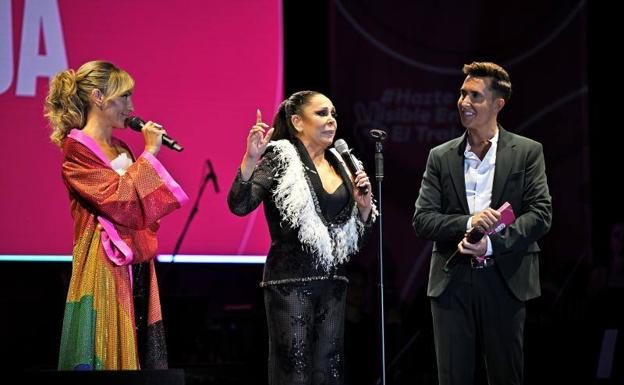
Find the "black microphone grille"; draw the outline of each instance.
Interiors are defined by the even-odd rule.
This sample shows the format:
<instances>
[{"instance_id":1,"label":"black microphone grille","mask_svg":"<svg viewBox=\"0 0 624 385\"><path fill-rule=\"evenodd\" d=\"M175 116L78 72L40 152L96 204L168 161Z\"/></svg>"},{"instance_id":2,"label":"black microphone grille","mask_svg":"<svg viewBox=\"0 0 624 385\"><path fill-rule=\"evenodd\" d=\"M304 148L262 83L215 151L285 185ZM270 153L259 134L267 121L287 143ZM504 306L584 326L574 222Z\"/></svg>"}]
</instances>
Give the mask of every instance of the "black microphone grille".
<instances>
[{"instance_id":1,"label":"black microphone grille","mask_svg":"<svg viewBox=\"0 0 624 385\"><path fill-rule=\"evenodd\" d=\"M145 123L142 119L137 116L132 116L134 117L129 117L125 119L125 125L133 130L137 131L141 131L142 128Z\"/></svg>"},{"instance_id":2,"label":"black microphone grille","mask_svg":"<svg viewBox=\"0 0 624 385\"><path fill-rule=\"evenodd\" d=\"M386 139L387 135L386 131L379 129L371 129L369 132L370 136L374 139L380 141L382 141Z\"/></svg>"},{"instance_id":3,"label":"black microphone grille","mask_svg":"<svg viewBox=\"0 0 624 385\"><path fill-rule=\"evenodd\" d=\"M474 244L479 242L485 235L485 233L475 226L474 228L472 228L468 235L467 239L469 243Z\"/></svg>"},{"instance_id":4,"label":"black microphone grille","mask_svg":"<svg viewBox=\"0 0 624 385\"><path fill-rule=\"evenodd\" d=\"M345 153L346 151L348 154L349 150L348 146L345 140L341 139L337 139L334 143L334 148L341 154Z\"/></svg>"}]
</instances>

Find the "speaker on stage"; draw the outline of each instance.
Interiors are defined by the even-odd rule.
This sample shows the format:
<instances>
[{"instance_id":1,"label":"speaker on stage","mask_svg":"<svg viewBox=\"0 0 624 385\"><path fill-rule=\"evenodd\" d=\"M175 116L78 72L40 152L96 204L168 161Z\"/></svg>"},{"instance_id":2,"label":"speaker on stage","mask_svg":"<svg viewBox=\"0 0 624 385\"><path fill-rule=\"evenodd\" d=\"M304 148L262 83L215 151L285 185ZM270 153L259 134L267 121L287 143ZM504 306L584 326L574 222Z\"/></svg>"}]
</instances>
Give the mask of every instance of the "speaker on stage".
<instances>
[{"instance_id":1,"label":"speaker on stage","mask_svg":"<svg viewBox=\"0 0 624 385\"><path fill-rule=\"evenodd\" d=\"M42 385L83 385L87 384L92 385L185 385L185 377L184 370L180 369L171 369L167 370L140 370L118 371L37 371L25 372L19 382L13 383L30 383Z\"/></svg>"}]
</instances>

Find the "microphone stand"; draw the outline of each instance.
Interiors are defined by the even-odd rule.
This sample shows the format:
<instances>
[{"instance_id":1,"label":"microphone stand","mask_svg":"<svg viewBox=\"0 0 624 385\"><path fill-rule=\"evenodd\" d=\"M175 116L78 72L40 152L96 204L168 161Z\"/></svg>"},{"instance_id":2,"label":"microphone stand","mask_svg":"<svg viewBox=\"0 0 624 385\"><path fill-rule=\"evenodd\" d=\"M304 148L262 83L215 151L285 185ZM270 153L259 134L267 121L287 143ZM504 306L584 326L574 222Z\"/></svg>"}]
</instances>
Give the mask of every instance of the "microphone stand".
<instances>
[{"instance_id":1,"label":"microphone stand","mask_svg":"<svg viewBox=\"0 0 624 385\"><path fill-rule=\"evenodd\" d=\"M378 252L379 274L379 298L380 304L379 309L381 344L381 384L386 385L386 363L385 340L385 319L384 290L383 257L383 227L382 204L382 182L384 177L383 158L383 148L382 141L386 139L387 134L384 130L372 129L370 132L371 137L375 140L375 175L377 183L378 202L378 215L379 231Z\"/></svg>"},{"instance_id":2,"label":"microphone stand","mask_svg":"<svg viewBox=\"0 0 624 385\"><path fill-rule=\"evenodd\" d=\"M218 187L216 175L213 170L211 161L207 159L206 164L209 169L208 173L204 177L202 182L197 196L188 218L178 239L172 254L171 263L175 263L175 258L185 237L187 231L198 210L199 203L202 195L209 180L213 179L214 183L215 192L219 193L219 187Z\"/></svg>"}]
</instances>

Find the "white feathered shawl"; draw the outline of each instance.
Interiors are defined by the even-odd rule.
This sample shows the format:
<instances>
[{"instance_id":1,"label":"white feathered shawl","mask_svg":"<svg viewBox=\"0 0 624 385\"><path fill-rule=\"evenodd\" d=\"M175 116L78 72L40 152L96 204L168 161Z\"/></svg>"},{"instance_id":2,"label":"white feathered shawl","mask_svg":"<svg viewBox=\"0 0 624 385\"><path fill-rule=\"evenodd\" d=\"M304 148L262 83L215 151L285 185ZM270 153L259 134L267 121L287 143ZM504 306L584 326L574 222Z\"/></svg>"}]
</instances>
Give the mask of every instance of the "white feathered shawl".
<instances>
[{"instance_id":1,"label":"white feathered shawl","mask_svg":"<svg viewBox=\"0 0 624 385\"><path fill-rule=\"evenodd\" d=\"M307 178L305 167L294 145L286 139L272 142L268 145L276 149L277 177L277 185L273 193L274 202L281 215L283 221L294 229L298 229L298 238L301 243L309 248L310 252L316 257L316 263L329 272L331 268L348 260L350 255L358 251L359 241L365 231L365 225L360 219L357 206L353 205L350 218L344 224L328 226L321 217L315 205L316 197ZM376 207L373 203L370 221L374 222L378 214ZM338 152L334 152L343 165L344 163Z\"/></svg>"}]
</instances>

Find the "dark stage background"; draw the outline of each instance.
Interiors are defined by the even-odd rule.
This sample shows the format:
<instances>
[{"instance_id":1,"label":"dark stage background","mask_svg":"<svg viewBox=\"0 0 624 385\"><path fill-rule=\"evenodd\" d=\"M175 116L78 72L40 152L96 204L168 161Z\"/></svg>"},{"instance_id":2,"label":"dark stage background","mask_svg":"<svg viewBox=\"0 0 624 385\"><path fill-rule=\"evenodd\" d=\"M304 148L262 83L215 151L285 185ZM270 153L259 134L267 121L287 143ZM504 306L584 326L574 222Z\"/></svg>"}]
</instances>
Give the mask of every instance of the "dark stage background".
<instances>
[{"instance_id":1,"label":"dark stage background","mask_svg":"<svg viewBox=\"0 0 624 385\"><path fill-rule=\"evenodd\" d=\"M370 127L388 130L390 138L385 144L384 219L388 384L436 384L435 363L428 302L425 293L430 245L414 237L410 221L429 148L461 133L455 106L458 89L462 81L461 66L476 59L499 62L510 72L515 92L499 119L505 128L543 142L555 218L551 232L543 239L541 265L543 297L529 302L526 330L526 383L620 383L624 366L624 329L619 315L624 309L623 297L608 290L600 279L601 268L609 264L611 224L623 219L621 174L622 131L620 127L619 64L615 62L617 13L603 2L573 1L505 3L489 1L462 2L366 1L351 2L335 0L307 2L284 0L285 94L308 88L326 93L337 107L340 133L372 172L373 147L366 135ZM160 265L163 307L172 367L187 369L187 383L220 384L266 384L266 331L261 291L258 287L262 265ZM52 369L56 364L64 302L71 266L61 263L5 263L1 265L0 365L6 370ZM363 253L351 261L346 334L347 384L375 384L379 371L379 336L377 324L377 239L373 236ZM612 379L596 379L603 333L606 328L620 328ZM476 384L487 383L480 372Z\"/></svg>"}]
</instances>

